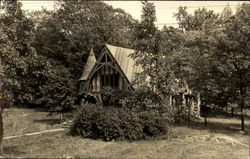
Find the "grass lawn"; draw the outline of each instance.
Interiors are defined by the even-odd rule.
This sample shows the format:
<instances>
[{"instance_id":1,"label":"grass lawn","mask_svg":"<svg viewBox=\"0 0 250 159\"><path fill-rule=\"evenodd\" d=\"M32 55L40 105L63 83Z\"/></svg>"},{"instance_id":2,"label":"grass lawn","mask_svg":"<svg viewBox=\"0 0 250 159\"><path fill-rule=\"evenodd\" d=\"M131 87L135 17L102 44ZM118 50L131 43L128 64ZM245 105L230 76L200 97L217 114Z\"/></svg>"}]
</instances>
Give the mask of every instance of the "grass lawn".
<instances>
[{"instance_id":1,"label":"grass lawn","mask_svg":"<svg viewBox=\"0 0 250 159\"><path fill-rule=\"evenodd\" d=\"M203 120L194 121L189 128L186 126L171 126L169 138L165 137L154 139L133 142L123 141L115 142L117 141L107 142L99 140L84 139L79 137L72 137L67 135L67 131L63 131L16 138L4 140L3 144L4 148L4 157L8 157L51 158L73 157L80 158L137 158L141 159L148 158L181 159L247 159L249 155L249 128L250 124L249 120L245 120L246 132L240 132L240 119L236 118L208 118L208 128L204 128ZM38 109L10 108L8 115L4 119L5 136L9 136L58 128L60 127L59 120L47 117L47 113Z\"/></svg>"}]
</instances>

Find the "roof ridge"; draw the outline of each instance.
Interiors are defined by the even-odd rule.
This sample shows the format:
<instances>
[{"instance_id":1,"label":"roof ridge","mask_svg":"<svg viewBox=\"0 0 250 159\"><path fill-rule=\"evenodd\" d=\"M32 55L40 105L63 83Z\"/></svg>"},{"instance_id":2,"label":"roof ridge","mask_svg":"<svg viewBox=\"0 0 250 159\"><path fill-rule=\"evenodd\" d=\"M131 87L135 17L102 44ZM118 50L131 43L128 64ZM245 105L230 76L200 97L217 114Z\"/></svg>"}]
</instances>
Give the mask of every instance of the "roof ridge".
<instances>
[{"instance_id":1,"label":"roof ridge","mask_svg":"<svg viewBox=\"0 0 250 159\"><path fill-rule=\"evenodd\" d=\"M127 49L132 51L136 51L135 50L130 48L118 46L113 45L109 44L105 44L105 46L109 45L115 47L122 48L123 49Z\"/></svg>"}]
</instances>

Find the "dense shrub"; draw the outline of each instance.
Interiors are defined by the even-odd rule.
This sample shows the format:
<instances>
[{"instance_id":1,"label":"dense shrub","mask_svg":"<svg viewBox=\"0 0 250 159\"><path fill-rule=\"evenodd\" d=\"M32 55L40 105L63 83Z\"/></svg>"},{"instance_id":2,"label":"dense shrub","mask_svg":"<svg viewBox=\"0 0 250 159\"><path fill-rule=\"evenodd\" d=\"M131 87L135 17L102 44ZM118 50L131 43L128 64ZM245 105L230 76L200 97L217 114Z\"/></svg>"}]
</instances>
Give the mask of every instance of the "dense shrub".
<instances>
[{"instance_id":1,"label":"dense shrub","mask_svg":"<svg viewBox=\"0 0 250 159\"><path fill-rule=\"evenodd\" d=\"M134 111L138 111L139 112L149 110L155 110L159 111L160 115L166 112L166 108L162 105L164 105L161 98L155 93L149 89L143 88L138 88L138 89L134 91L116 90L113 89L109 87L107 87L103 89L102 88L101 95L103 103L103 106L107 107L108 106L117 107L121 107L130 109Z\"/></svg>"},{"instance_id":2,"label":"dense shrub","mask_svg":"<svg viewBox=\"0 0 250 159\"><path fill-rule=\"evenodd\" d=\"M128 95L120 99L120 101L123 107L126 107L135 111L141 112L143 111L154 110L161 114L165 113L166 109L163 105L164 105L161 99L157 94L153 92L148 89L137 89L137 90L132 92Z\"/></svg>"},{"instance_id":3,"label":"dense shrub","mask_svg":"<svg viewBox=\"0 0 250 159\"><path fill-rule=\"evenodd\" d=\"M122 136L123 136L123 132L121 127L120 126L120 120L118 115L118 111L114 109L107 109L107 110L103 112L100 116L99 120L96 121L97 126L98 130L100 133L100 138L101 136L104 140L109 141L113 139L117 139Z\"/></svg>"},{"instance_id":4,"label":"dense shrub","mask_svg":"<svg viewBox=\"0 0 250 159\"><path fill-rule=\"evenodd\" d=\"M157 136L162 135L167 133L167 130L168 122L166 118L163 118L165 117L157 112L158 111L152 110L148 110L150 111L145 111L140 113L140 119L142 123L143 127L144 125L143 130L144 134L148 136Z\"/></svg>"},{"instance_id":5,"label":"dense shrub","mask_svg":"<svg viewBox=\"0 0 250 159\"><path fill-rule=\"evenodd\" d=\"M138 115L134 112L130 111L126 109L116 108L107 108L103 109L105 110L100 116L98 123L98 128L101 136L104 140L109 141L113 139L118 140L122 140L126 139L133 140L138 140L142 138L143 138L143 126L141 125L141 121Z\"/></svg>"},{"instance_id":6,"label":"dense shrub","mask_svg":"<svg viewBox=\"0 0 250 159\"><path fill-rule=\"evenodd\" d=\"M102 103L103 101L103 106L107 106L120 107L122 106L121 99L123 99L127 97L132 96L132 92L131 91L119 90L115 90L110 87L106 87L102 89L101 93Z\"/></svg>"},{"instance_id":7,"label":"dense shrub","mask_svg":"<svg viewBox=\"0 0 250 159\"><path fill-rule=\"evenodd\" d=\"M142 138L161 135L167 133L167 120L157 111L150 110L138 112L125 107L120 108L110 107L104 107L96 105L87 105L85 104L76 116L70 131L72 135L80 135L86 138L100 138L106 141L115 140L124 140L126 139L130 141L144 139Z\"/></svg>"},{"instance_id":8,"label":"dense shrub","mask_svg":"<svg viewBox=\"0 0 250 159\"><path fill-rule=\"evenodd\" d=\"M41 86L41 91L43 95L41 99L40 99L43 104L44 102L46 109L47 107L50 116L53 116L59 114L63 114L71 112L75 110L77 106L76 102L77 100L77 87L76 85L77 81L75 80L71 80L71 75L68 69L62 66L58 65L53 67L53 70L51 70L48 76L48 79L43 86L42 88Z\"/></svg>"},{"instance_id":9,"label":"dense shrub","mask_svg":"<svg viewBox=\"0 0 250 159\"><path fill-rule=\"evenodd\" d=\"M70 129L70 132L73 136L80 135L83 137L95 137L99 135L100 134L95 134L98 132L96 122L99 121L100 114L102 114L103 110L103 108L101 107L96 106L96 105L85 104L83 105L82 105L81 109L79 109L76 115L72 125Z\"/></svg>"}]
</instances>

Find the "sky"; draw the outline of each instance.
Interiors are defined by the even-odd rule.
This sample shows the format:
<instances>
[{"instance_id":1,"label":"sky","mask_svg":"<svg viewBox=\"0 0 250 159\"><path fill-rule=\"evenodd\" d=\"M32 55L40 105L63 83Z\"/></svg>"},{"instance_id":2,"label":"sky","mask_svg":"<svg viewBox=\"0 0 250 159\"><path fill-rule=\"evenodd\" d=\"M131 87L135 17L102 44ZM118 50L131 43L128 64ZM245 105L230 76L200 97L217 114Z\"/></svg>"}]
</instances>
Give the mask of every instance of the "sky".
<instances>
[{"instance_id":1,"label":"sky","mask_svg":"<svg viewBox=\"0 0 250 159\"><path fill-rule=\"evenodd\" d=\"M157 19L156 24L161 29L164 25L177 27L177 22L174 16L173 17L174 13L176 13L179 6L187 6L187 10L190 14L191 13L196 9L204 7L209 9L210 10L214 10L214 12L219 13L228 5L232 8L233 12L235 12L238 5L242 3L248 1L148 1L154 3L156 11L156 15ZM103 1L106 3L113 6L115 8L120 8L124 9L127 13L129 13L136 19L140 20L142 5L140 1ZM27 1L21 1L23 4L23 9L26 10L39 10L43 7L48 9L49 10L53 10L55 2L53 1L29 1L25 0Z\"/></svg>"}]
</instances>

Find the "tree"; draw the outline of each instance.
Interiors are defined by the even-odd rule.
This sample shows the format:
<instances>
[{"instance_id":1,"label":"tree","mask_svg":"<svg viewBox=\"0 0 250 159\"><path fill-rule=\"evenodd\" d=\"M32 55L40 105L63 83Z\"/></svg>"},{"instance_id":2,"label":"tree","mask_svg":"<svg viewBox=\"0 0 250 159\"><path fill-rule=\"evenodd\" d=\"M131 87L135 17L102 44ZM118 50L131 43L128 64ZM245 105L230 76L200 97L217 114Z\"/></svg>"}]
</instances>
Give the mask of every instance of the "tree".
<instances>
[{"instance_id":1,"label":"tree","mask_svg":"<svg viewBox=\"0 0 250 159\"><path fill-rule=\"evenodd\" d=\"M3 111L2 107L2 103L0 106L0 156L4 155L3 154L3 148L2 144L3 140L3 114L2 109Z\"/></svg>"},{"instance_id":2,"label":"tree","mask_svg":"<svg viewBox=\"0 0 250 159\"><path fill-rule=\"evenodd\" d=\"M53 58L59 61L68 68L71 73L77 78L81 76L83 66L87 59L90 48L92 45L94 48L96 53L100 52L101 45L108 43L119 46L130 47L132 40L129 40L131 35L131 28L134 22L131 16L120 9L114 9L103 2L99 1L64 1L59 3L59 9L50 13L45 10L39 14L36 13L36 17L43 17L40 14L44 14L44 19L39 22L36 31L36 37L34 44L39 53L49 58Z\"/></svg>"},{"instance_id":3,"label":"tree","mask_svg":"<svg viewBox=\"0 0 250 159\"><path fill-rule=\"evenodd\" d=\"M137 50L132 56L132 58L136 59L137 64L141 65L143 69L143 72L139 75L137 76L138 78L137 82L145 80L148 75L151 78L153 78L154 74L157 70L152 70L156 64L157 62L157 57L155 56L159 51L159 45L160 38L158 30L154 23L156 20L155 6L153 4L146 1L141 2L143 5L141 19L141 21L135 25L133 37L134 37L134 44L133 49ZM150 80L151 82L154 80Z\"/></svg>"},{"instance_id":4,"label":"tree","mask_svg":"<svg viewBox=\"0 0 250 159\"><path fill-rule=\"evenodd\" d=\"M229 6L225 9L221 15L215 14L212 10L208 10L205 8L195 10L193 15L186 12L187 7L180 7L177 14L175 14L176 18L179 22L179 27L182 28L183 34L183 41L179 48L173 56L171 57L175 59L171 62L175 71L175 75L181 79L187 82L187 84L194 94L200 94L202 102L209 107L214 106L223 108L223 107L227 106L230 101L234 100L233 98L235 94L229 92L234 88L227 86L228 80L225 75L221 73L218 69L218 63L214 54L217 50L217 40L216 36L219 35L224 25L224 21L231 15Z\"/></svg>"},{"instance_id":5,"label":"tree","mask_svg":"<svg viewBox=\"0 0 250 159\"><path fill-rule=\"evenodd\" d=\"M39 88L43 82L46 75L46 68L48 64L45 58L37 54L34 48L31 43L34 37L33 30L34 27L32 22L25 16L21 9L21 3L16 1L4 1L3 5L4 13L0 16L1 36L1 46L7 49L1 50L0 58L3 68L3 72L2 76L3 82L2 84L3 96L7 105L10 105L14 103L37 104L36 102L40 95Z\"/></svg>"},{"instance_id":6,"label":"tree","mask_svg":"<svg viewBox=\"0 0 250 159\"><path fill-rule=\"evenodd\" d=\"M134 33L133 38L134 36L134 41L136 42L133 47L134 49L139 50L144 52L144 53L141 54L145 54L146 51L154 54L158 52L159 51L155 48L158 46L155 46L156 42L155 40L160 40L155 38L158 30L154 23L155 23L156 19L156 16L155 7L153 3L150 3L146 1L142 1L143 8L142 9L141 22L136 25L135 26ZM135 54L136 56L138 55L139 57L139 54Z\"/></svg>"},{"instance_id":7,"label":"tree","mask_svg":"<svg viewBox=\"0 0 250 159\"><path fill-rule=\"evenodd\" d=\"M178 12L175 15L180 24L180 27L184 27L185 29L184 35L186 35L184 38L184 44L180 54L186 56L186 58L175 59L182 64L189 63L187 67L183 67L184 70L178 71L182 73L182 77L186 80L193 91L199 92L208 105L219 104L218 100L224 99L227 87L223 84L227 82L217 82L226 80L226 78L218 72L216 60L213 54L216 50L216 35L220 34L224 22L229 15L230 17L230 7L225 8L221 15L215 14L212 10L208 10L205 8L195 10L193 15L186 12L187 7L180 7ZM220 106L226 105L221 103L220 103ZM185 69L190 71L188 73ZM223 102L225 103L225 99ZM214 99L219 98L216 100Z\"/></svg>"},{"instance_id":8,"label":"tree","mask_svg":"<svg viewBox=\"0 0 250 159\"><path fill-rule=\"evenodd\" d=\"M183 6L179 7L178 12L173 15L175 16L180 28L182 28L182 30L188 31L192 31L197 30L195 31L201 30L206 31L210 31L211 28L218 27L220 23L219 18L219 14L214 13L213 10L208 10L205 8L200 8L194 11L194 14L188 14L187 9L187 7L181 7Z\"/></svg>"},{"instance_id":9,"label":"tree","mask_svg":"<svg viewBox=\"0 0 250 159\"><path fill-rule=\"evenodd\" d=\"M45 56L51 65L47 80L42 88L43 99L41 100L49 109L50 114L64 113L73 109L77 103L79 84L79 79L81 75L91 47L94 47L95 53L98 55L103 44L108 43L124 47L130 47L132 42L130 39L132 34L131 28L135 21L131 16L120 9L115 9L101 1L63 1L58 3L58 9L54 11L49 11L45 10L38 12L31 13L32 20L35 24L35 38L33 44L39 55Z\"/></svg>"},{"instance_id":10,"label":"tree","mask_svg":"<svg viewBox=\"0 0 250 159\"><path fill-rule=\"evenodd\" d=\"M180 6L178 9L178 13L174 13L174 17L175 16L177 21L178 21L179 28L183 29L181 30L184 31L184 29L187 30L188 30L189 23L188 25L189 19L189 15L187 11L187 7L186 6L182 7L184 6Z\"/></svg>"},{"instance_id":11,"label":"tree","mask_svg":"<svg viewBox=\"0 0 250 159\"><path fill-rule=\"evenodd\" d=\"M2 94L0 97L0 156L4 155L3 154L3 145L2 147L4 133L3 122L3 109L4 105L3 107L4 101L3 103ZM0 66L0 70L2 70L1 64ZM0 92L2 92L1 87L0 88Z\"/></svg>"},{"instance_id":12,"label":"tree","mask_svg":"<svg viewBox=\"0 0 250 159\"><path fill-rule=\"evenodd\" d=\"M77 91L71 91L73 90L77 90L76 85L70 76L72 76L68 70L64 67L61 65L57 65L52 68L48 79L41 89L41 90L43 94L42 101L48 109L49 115L53 117L55 115L59 114L61 118L61 120L64 120L64 114L72 111L76 108L76 104L77 96L78 96Z\"/></svg>"},{"instance_id":13,"label":"tree","mask_svg":"<svg viewBox=\"0 0 250 159\"><path fill-rule=\"evenodd\" d=\"M246 90L249 86L250 72L250 55L248 50L250 49L250 17L249 19L250 11L250 3L244 3L237 9L236 14L232 16L226 21L225 26L222 31L217 37L218 39L217 50L214 55L216 56L219 64L219 68L222 73L226 74L227 80L230 81L229 86L231 90L235 90L234 94L239 93L239 106L241 110L241 130L244 130L244 113L243 111L245 107L245 101L247 97ZM237 88L237 90L234 89Z\"/></svg>"},{"instance_id":14,"label":"tree","mask_svg":"<svg viewBox=\"0 0 250 159\"><path fill-rule=\"evenodd\" d=\"M249 4L244 4L238 8L236 14L232 16L232 10L227 6L220 15L215 14L211 11L207 11L206 9L199 9L194 12L194 15L190 15L186 13L185 8L180 9L179 13L176 15L180 22L180 27L185 26L186 33L183 33L187 35L183 51L186 50L183 54L190 52L188 56L194 59L190 66L194 72L188 76L191 80L187 80L189 86L201 92L203 100L205 100L207 105L216 105L222 107L228 106L229 103L239 103L239 107L241 108L241 116L242 130L244 130L244 115L243 111L245 107L245 101L247 97L246 90L249 84L249 54L247 53L249 49Z\"/></svg>"},{"instance_id":15,"label":"tree","mask_svg":"<svg viewBox=\"0 0 250 159\"><path fill-rule=\"evenodd\" d=\"M229 20L233 13L232 9L228 6L230 5L227 5L223 10L221 14L220 15L220 19L222 23L222 24L226 23L227 20Z\"/></svg>"},{"instance_id":16,"label":"tree","mask_svg":"<svg viewBox=\"0 0 250 159\"><path fill-rule=\"evenodd\" d=\"M157 94L157 95L161 97L161 101L165 104L161 105L166 109L169 114L166 114L167 117L173 117L172 105L170 103L170 96L179 91L186 86L182 80L179 80L175 74L175 69L172 68L171 62L171 58L174 53L180 48L179 46L182 42L182 34L177 29L164 27L165 28L161 31L158 30L154 23L156 21L155 10L153 3L143 2L143 6L141 18L141 22L135 27L134 35L135 41L134 49L136 50L132 57L136 60L137 64L141 65L143 69L142 73L137 75L135 83L139 83L144 85L149 86L150 90Z\"/></svg>"}]
</instances>

